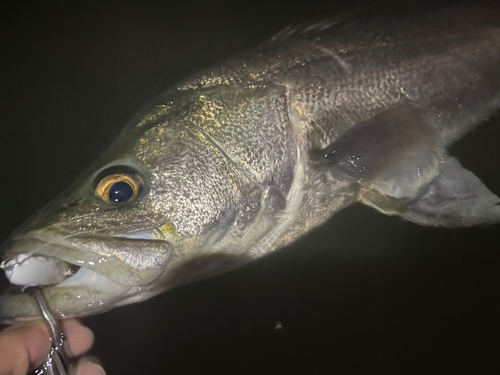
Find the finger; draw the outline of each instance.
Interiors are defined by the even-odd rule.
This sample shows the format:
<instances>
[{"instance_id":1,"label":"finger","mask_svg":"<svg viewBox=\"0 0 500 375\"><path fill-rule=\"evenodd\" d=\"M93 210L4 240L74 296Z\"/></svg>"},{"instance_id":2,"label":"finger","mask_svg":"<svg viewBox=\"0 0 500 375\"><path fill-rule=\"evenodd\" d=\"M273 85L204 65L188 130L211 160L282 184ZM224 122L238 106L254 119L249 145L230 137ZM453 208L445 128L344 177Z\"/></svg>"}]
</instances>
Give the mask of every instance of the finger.
<instances>
[{"instance_id":1,"label":"finger","mask_svg":"<svg viewBox=\"0 0 500 375\"><path fill-rule=\"evenodd\" d=\"M29 322L15 323L0 333L0 374L6 373L11 374L26 374L30 368L34 368L40 365L46 358L50 350L51 344L48 328L43 320L39 319Z\"/></svg>"},{"instance_id":2,"label":"finger","mask_svg":"<svg viewBox=\"0 0 500 375\"><path fill-rule=\"evenodd\" d=\"M67 353L72 356L79 356L83 354L89 350L93 344L95 336L93 332L88 328L81 324L79 320L73 319L63 320L62 325L63 331L67 339L64 344L65 346L64 348Z\"/></svg>"},{"instance_id":3,"label":"finger","mask_svg":"<svg viewBox=\"0 0 500 375\"><path fill-rule=\"evenodd\" d=\"M97 363L88 358L84 358L79 362L75 375L106 375L106 374L103 368Z\"/></svg>"}]
</instances>

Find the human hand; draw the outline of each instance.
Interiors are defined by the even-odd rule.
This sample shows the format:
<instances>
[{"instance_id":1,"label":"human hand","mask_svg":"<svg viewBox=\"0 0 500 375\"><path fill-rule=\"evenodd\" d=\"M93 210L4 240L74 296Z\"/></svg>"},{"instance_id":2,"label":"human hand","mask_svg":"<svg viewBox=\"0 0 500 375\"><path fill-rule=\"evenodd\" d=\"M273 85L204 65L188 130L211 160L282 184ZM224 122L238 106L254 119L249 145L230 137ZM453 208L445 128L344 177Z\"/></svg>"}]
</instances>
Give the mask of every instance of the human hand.
<instances>
[{"instance_id":1,"label":"human hand","mask_svg":"<svg viewBox=\"0 0 500 375\"><path fill-rule=\"evenodd\" d=\"M27 322L16 323L0 332L0 375L26 375L29 371L34 369L41 365L45 360L51 348L51 343L48 328L43 320L39 319L38 320ZM64 345L64 350L69 354L76 357L82 355L90 349L94 341L94 335L91 330L84 326L77 319L71 319L62 321L62 328L66 338ZM75 375L105 375L104 371L100 365L91 362L87 359L83 358L78 364Z\"/></svg>"}]
</instances>

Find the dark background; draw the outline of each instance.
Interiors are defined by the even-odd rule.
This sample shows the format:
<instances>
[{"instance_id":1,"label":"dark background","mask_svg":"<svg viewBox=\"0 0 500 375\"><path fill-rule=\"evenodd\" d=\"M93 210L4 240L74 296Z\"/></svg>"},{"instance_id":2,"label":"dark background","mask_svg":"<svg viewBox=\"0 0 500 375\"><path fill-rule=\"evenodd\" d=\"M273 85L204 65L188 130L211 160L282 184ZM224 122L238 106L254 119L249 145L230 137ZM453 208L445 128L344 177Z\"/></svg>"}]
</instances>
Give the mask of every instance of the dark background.
<instances>
[{"instance_id":1,"label":"dark background","mask_svg":"<svg viewBox=\"0 0 500 375\"><path fill-rule=\"evenodd\" d=\"M236 271L172 291L148 301L84 319L97 335L93 354L101 360L108 374L292 374L357 374L374 373L395 374L481 374L500 373L499 225L482 228L456 229L424 228L389 217L357 204L335 215L329 222L294 245ZM265 3L211 2L201 1L138 6L122 2L93 5L89 2L29 3L2 6L0 19L0 241L6 239L11 231L68 185L102 152L137 111L173 84L199 70L258 44L287 26L361 5L385 11L397 6L428 6L437 2L304 1L300 3L274 0ZM493 192L500 194L499 162L500 118L495 117L475 130L451 149L465 167L475 172ZM277 321L284 328L276 330Z\"/></svg>"}]
</instances>

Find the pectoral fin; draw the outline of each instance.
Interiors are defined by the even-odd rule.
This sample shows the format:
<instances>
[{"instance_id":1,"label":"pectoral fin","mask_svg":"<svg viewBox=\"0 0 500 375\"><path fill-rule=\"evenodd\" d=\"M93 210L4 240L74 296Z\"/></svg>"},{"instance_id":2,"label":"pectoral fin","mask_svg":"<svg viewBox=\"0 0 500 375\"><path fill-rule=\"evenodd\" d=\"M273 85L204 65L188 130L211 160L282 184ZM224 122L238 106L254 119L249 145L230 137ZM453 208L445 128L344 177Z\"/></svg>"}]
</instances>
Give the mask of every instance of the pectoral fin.
<instances>
[{"instance_id":1,"label":"pectoral fin","mask_svg":"<svg viewBox=\"0 0 500 375\"><path fill-rule=\"evenodd\" d=\"M360 186L359 195L360 201L384 213L391 215L398 215L410 221L424 225L455 227L485 224L500 221L500 199L486 188L480 180L471 172L463 168L456 159L447 156L443 145L439 144L438 138L432 128L426 124L422 111L409 105L405 105L385 113L361 124L347 133L327 148L321 151L321 156L329 163L333 175L352 179Z\"/></svg>"},{"instance_id":2,"label":"pectoral fin","mask_svg":"<svg viewBox=\"0 0 500 375\"><path fill-rule=\"evenodd\" d=\"M335 176L345 175L359 182L364 189L377 191L384 195L400 199L405 198L410 199L415 197L423 186L427 185L438 174L440 161L444 154L444 148L438 143L435 130L426 124L421 110L410 105L404 105L384 113L358 125L347 132L330 146L318 153L328 162L331 168L331 173Z\"/></svg>"}]
</instances>

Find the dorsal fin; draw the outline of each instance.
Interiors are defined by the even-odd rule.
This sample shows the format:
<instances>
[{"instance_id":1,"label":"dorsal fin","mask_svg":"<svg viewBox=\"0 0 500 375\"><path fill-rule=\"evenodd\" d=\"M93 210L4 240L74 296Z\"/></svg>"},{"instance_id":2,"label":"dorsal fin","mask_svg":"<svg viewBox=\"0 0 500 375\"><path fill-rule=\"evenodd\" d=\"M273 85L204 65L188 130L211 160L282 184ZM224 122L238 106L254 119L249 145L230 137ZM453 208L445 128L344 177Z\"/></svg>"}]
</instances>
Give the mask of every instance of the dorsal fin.
<instances>
[{"instance_id":1,"label":"dorsal fin","mask_svg":"<svg viewBox=\"0 0 500 375\"><path fill-rule=\"evenodd\" d=\"M318 34L349 24L359 19L361 16L361 12L344 12L334 16L324 19L320 19L312 20L296 26L289 26L279 32L270 39L269 43L281 42L296 37L308 36Z\"/></svg>"}]
</instances>

